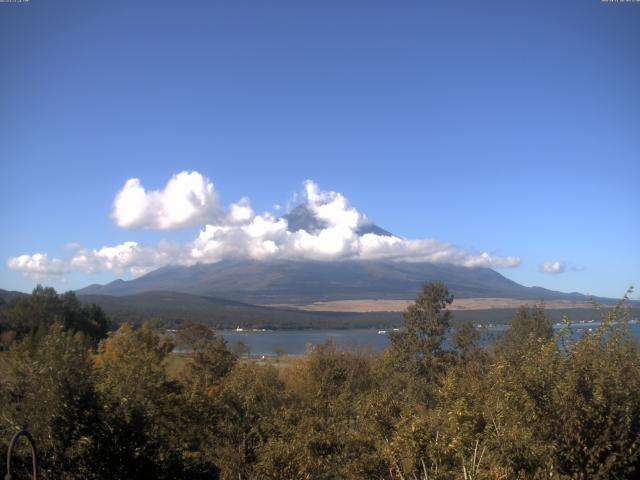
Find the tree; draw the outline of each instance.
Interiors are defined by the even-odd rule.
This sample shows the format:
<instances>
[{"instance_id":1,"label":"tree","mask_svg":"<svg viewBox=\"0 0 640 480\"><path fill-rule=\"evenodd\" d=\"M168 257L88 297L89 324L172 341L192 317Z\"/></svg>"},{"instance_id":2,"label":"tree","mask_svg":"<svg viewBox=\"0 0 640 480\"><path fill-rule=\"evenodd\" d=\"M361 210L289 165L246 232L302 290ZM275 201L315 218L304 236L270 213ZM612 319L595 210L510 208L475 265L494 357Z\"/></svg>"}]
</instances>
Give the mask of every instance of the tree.
<instances>
[{"instance_id":1,"label":"tree","mask_svg":"<svg viewBox=\"0 0 640 480\"><path fill-rule=\"evenodd\" d=\"M384 375L390 379L395 376L397 381L391 380L391 385L402 392L418 396L421 401L428 401L432 396L430 392L435 386L437 379L442 373L447 360L448 354L442 350L442 345L450 324L451 314L447 308L453 301L453 297L442 282L424 284L422 294L403 312L404 324L402 330L390 333L390 346L384 357Z\"/></svg>"},{"instance_id":2,"label":"tree","mask_svg":"<svg viewBox=\"0 0 640 480\"><path fill-rule=\"evenodd\" d=\"M186 366L182 380L184 405L181 414L181 423L189 426L180 430L179 442L184 445L184 453L187 458L196 458L204 478L215 478L219 474L228 476L230 470L234 472L239 468L243 471L244 466L238 466L237 456L230 462L235 466L229 467L227 455L235 456L226 450L228 443L224 433L229 426L227 419L229 415L222 395L227 379L237 365L237 355L228 350L224 338L217 336L205 325L189 324L178 332L177 338L184 344L190 345L192 352L190 361ZM236 473L232 478L239 478Z\"/></svg>"},{"instance_id":3,"label":"tree","mask_svg":"<svg viewBox=\"0 0 640 480\"><path fill-rule=\"evenodd\" d=\"M342 478L357 479L380 478L382 461L375 450L375 439L367 429L368 419L363 415L366 398L373 385L371 373L371 359L364 354L340 351L334 342L328 341L309 351L290 371L288 386L289 401L287 406L271 419L270 441L260 448L259 470L263 478L304 478L325 479Z\"/></svg>"},{"instance_id":4,"label":"tree","mask_svg":"<svg viewBox=\"0 0 640 480\"><path fill-rule=\"evenodd\" d=\"M220 467L222 479L234 480L240 478L265 478L261 471L252 472L259 455L259 450L268 442L273 417L283 404L283 394L284 386L278 375L278 371L272 366L238 363L221 384L217 401L222 413L218 421L219 441L217 445L203 445L203 449L216 449L213 453L216 463Z\"/></svg>"},{"instance_id":5,"label":"tree","mask_svg":"<svg viewBox=\"0 0 640 480\"><path fill-rule=\"evenodd\" d=\"M520 307L518 311L512 320L511 325L505 336L505 343L514 345L533 340L540 340L545 341L553 338L553 324L545 312L543 304L537 304L532 307L524 306Z\"/></svg>"},{"instance_id":6,"label":"tree","mask_svg":"<svg viewBox=\"0 0 640 480\"><path fill-rule=\"evenodd\" d=\"M183 349L193 351L195 352L204 349L215 337L214 331L209 327L203 324L190 321L186 321L176 333L175 341L177 346Z\"/></svg>"},{"instance_id":7,"label":"tree","mask_svg":"<svg viewBox=\"0 0 640 480\"><path fill-rule=\"evenodd\" d=\"M110 322L102 309L96 305L84 305L80 303L74 292L68 292L59 296L53 288L38 285L33 291L31 295L18 297L0 307L0 332L13 331L17 340L29 335L40 337L46 335L50 326L55 323L60 323L64 329L85 334L86 338L95 346L99 340L105 337L110 327Z\"/></svg>"},{"instance_id":8,"label":"tree","mask_svg":"<svg viewBox=\"0 0 640 480\"><path fill-rule=\"evenodd\" d=\"M91 357L82 334L64 331L61 323L50 325L48 333L39 339L27 338L2 355L3 364L0 370L0 403L2 407L0 418L0 442L8 440L18 429L27 428L36 440L39 453L41 474L46 478L85 479L96 478L95 472L99 471L103 454L100 450L103 428L99 397L95 389Z\"/></svg>"},{"instance_id":9,"label":"tree","mask_svg":"<svg viewBox=\"0 0 640 480\"><path fill-rule=\"evenodd\" d=\"M445 334L449 328L451 313L447 308L453 301L453 295L449 294L447 287L441 282L429 283L424 285L422 294L416 298L415 302L408 307L403 314L404 322L404 331L392 332L390 336L391 343L394 348L409 350L412 354L422 358L427 358L440 353Z\"/></svg>"},{"instance_id":10,"label":"tree","mask_svg":"<svg viewBox=\"0 0 640 480\"><path fill-rule=\"evenodd\" d=\"M221 337L215 336L193 353L192 360L187 366L189 383L191 387L197 390L205 391L211 387L219 383L233 368L237 362L237 355L227 349L226 341Z\"/></svg>"},{"instance_id":11,"label":"tree","mask_svg":"<svg viewBox=\"0 0 640 480\"><path fill-rule=\"evenodd\" d=\"M480 334L471 321L468 321L456 326L454 331L453 340L457 350L462 359L467 359L478 350L477 342L480 338Z\"/></svg>"},{"instance_id":12,"label":"tree","mask_svg":"<svg viewBox=\"0 0 640 480\"><path fill-rule=\"evenodd\" d=\"M278 359L278 360L283 356L287 354L287 350L285 346L279 344L274 347L273 350L276 355Z\"/></svg>"},{"instance_id":13,"label":"tree","mask_svg":"<svg viewBox=\"0 0 640 480\"><path fill-rule=\"evenodd\" d=\"M240 340L236 340L233 344L231 349L234 353L240 357L241 356L245 354L248 356L250 355L250 350L248 346L244 342Z\"/></svg>"},{"instance_id":14,"label":"tree","mask_svg":"<svg viewBox=\"0 0 640 480\"><path fill-rule=\"evenodd\" d=\"M106 421L109 429L110 447L105 449L105 456L111 455L111 478L172 478L182 476L185 464L182 459L181 445L176 440L181 429L180 414L182 407L180 386L166 375L165 359L173 348L173 343L167 338L161 336L150 323L146 322L137 330L125 323L118 331L110 333L109 337L100 343L98 353L95 358L95 368L97 379L97 387L103 398Z\"/></svg>"}]
</instances>

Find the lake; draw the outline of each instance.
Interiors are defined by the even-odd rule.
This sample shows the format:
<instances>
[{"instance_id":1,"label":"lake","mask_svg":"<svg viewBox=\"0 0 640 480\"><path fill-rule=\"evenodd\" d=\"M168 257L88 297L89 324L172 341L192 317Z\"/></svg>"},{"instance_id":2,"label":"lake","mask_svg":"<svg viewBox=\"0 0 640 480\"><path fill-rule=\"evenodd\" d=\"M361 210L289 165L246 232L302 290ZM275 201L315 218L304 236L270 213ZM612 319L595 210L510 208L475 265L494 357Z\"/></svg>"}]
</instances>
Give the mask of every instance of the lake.
<instances>
[{"instance_id":1,"label":"lake","mask_svg":"<svg viewBox=\"0 0 640 480\"><path fill-rule=\"evenodd\" d=\"M308 345L317 345L332 339L341 348L369 348L376 351L384 349L389 343L388 335L372 329L362 330L283 330L279 331L227 330L220 330L216 332L223 336L231 349L236 341L240 340L248 347L252 355L274 355L277 348L282 347L287 354L299 355L304 353ZM487 344L493 341L504 333L508 326L502 325L496 325L489 327L484 327L481 332L481 343ZM593 321L593 323L576 323L571 325L575 336L579 337L590 329L594 329L601 324ZM640 324L634 323L629 326L632 334L636 339L640 340ZM558 329L557 325L553 327Z\"/></svg>"}]
</instances>

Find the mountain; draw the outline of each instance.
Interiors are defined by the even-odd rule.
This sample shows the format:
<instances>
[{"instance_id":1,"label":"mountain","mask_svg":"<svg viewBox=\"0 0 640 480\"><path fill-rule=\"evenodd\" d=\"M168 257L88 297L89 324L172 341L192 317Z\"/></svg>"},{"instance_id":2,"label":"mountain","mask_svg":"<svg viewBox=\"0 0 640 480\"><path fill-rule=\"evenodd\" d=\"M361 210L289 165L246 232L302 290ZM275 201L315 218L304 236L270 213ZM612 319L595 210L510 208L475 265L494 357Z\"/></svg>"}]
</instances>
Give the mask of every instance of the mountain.
<instances>
[{"instance_id":1,"label":"mountain","mask_svg":"<svg viewBox=\"0 0 640 480\"><path fill-rule=\"evenodd\" d=\"M9 301L15 298L16 298L27 295L25 293L16 291L9 291L1 289L0 290L0 300L5 301Z\"/></svg>"},{"instance_id":2,"label":"mountain","mask_svg":"<svg viewBox=\"0 0 640 480\"><path fill-rule=\"evenodd\" d=\"M82 296L91 294L123 296L155 291L168 291L226 299L255 304L307 303L317 301L361 299L413 299L426 281L443 281L457 298L490 297L529 299L584 299L582 295L556 292L538 287L524 287L487 268L472 268L443 264L382 261L348 260L339 261L245 260L224 260L214 264L199 264L192 266L166 266L131 281L117 280L106 285L92 285L78 291ZM283 216L291 232L302 230L315 233L327 227L327 223L319 217L304 203ZM361 222L356 232L360 235L371 233L384 236L392 236L390 232L369 221Z\"/></svg>"},{"instance_id":3,"label":"mountain","mask_svg":"<svg viewBox=\"0 0 640 480\"><path fill-rule=\"evenodd\" d=\"M98 295L79 295L79 299L85 303L95 303L101 306L110 318L119 323L127 322L138 324L146 320L152 320L167 328L175 328L188 320L204 323L216 329L234 328L300 329L386 328L400 326L402 322L401 312L374 312L358 313L336 312L313 312L282 308L263 307L216 298L173 292L154 291L132 295L120 296ZM475 323L509 323L517 311L517 308L500 308L489 310L454 310L453 315L454 322L471 321ZM599 317L599 313L592 308L568 308L546 308L547 315L555 322L561 321L564 316L568 316L574 321L584 321ZM640 308L636 307L631 311L633 316L640 315Z\"/></svg>"},{"instance_id":4,"label":"mountain","mask_svg":"<svg viewBox=\"0 0 640 480\"><path fill-rule=\"evenodd\" d=\"M317 218L312 210L304 204L297 207L287 214L282 217L287 220L288 230L294 232L304 230L310 233L316 233L329 226L326 222ZM393 236L393 234L371 222L368 221L361 224L354 232L360 235L371 233L382 236Z\"/></svg>"},{"instance_id":5,"label":"mountain","mask_svg":"<svg viewBox=\"0 0 640 480\"><path fill-rule=\"evenodd\" d=\"M426 281L443 281L457 298L512 298L537 300L566 299L585 299L584 295L556 292L538 287L525 287L488 268L471 268L444 264L349 260L328 262L281 260L266 261L250 260L225 260L214 264L199 264L192 266L166 266L131 281L117 280L106 285L92 285L76 292L82 295L94 294L118 296L130 295L154 291L169 291L220 298L254 304L308 303L316 301L357 299L414 299Z\"/></svg>"},{"instance_id":6,"label":"mountain","mask_svg":"<svg viewBox=\"0 0 640 480\"><path fill-rule=\"evenodd\" d=\"M568 294L537 287L525 287L488 268L471 268L447 264L400 262L373 260L323 261L228 259L212 264L198 264L191 266L165 266L133 280L117 280L105 285L94 284L76 291L81 301L100 305L110 317L119 322L138 322L148 319L155 319L165 326L177 326L187 320L199 321L217 328L330 328L353 328L397 326L402 322L400 311L375 312L315 311L304 310L313 302L344 300L411 300L419 294L425 281L443 281L456 298L521 299L535 301L570 300L572 304L564 308L548 309L547 313L556 321L568 314L573 320L594 318L594 310L577 304L587 298L579 293ZM456 321L466 320L497 323L508 322L516 312L512 305L490 309L457 308L454 314ZM284 216L290 231L318 232L328 226L306 206L300 206ZM361 235L369 233L385 236L393 234L366 220L360 224L357 233ZM0 299L10 300L21 293L0 290Z\"/></svg>"},{"instance_id":7,"label":"mountain","mask_svg":"<svg viewBox=\"0 0 640 480\"><path fill-rule=\"evenodd\" d=\"M399 324L401 317L398 312L355 313L333 312L308 312L278 308L262 307L223 299L172 292L155 291L125 296L93 295L78 295L81 302L98 304L103 308L109 317L119 322L139 323L147 319L155 320L168 327L174 327L188 320L204 323L215 328L233 328L240 326L247 328L267 328L271 329L304 328L367 328Z\"/></svg>"}]
</instances>

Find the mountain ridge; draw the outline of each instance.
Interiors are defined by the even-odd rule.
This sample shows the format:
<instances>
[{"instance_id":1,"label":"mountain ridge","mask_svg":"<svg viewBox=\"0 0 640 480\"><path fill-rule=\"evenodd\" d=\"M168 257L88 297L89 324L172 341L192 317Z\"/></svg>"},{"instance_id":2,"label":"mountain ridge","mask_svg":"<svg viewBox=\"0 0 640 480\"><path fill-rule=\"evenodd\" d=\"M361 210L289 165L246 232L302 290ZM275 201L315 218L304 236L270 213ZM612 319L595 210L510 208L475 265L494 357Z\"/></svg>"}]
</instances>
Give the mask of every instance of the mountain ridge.
<instances>
[{"instance_id":1,"label":"mountain ridge","mask_svg":"<svg viewBox=\"0 0 640 480\"><path fill-rule=\"evenodd\" d=\"M200 263L190 266L166 265L133 280L119 279L105 285L92 284L75 292L81 295L103 295L124 297L160 291L222 299L253 305L268 305L299 304L340 300L366 300L375 299L412 300L419 294L425 282L443 281L456 298L501 298L527 300L586 300L587 296L577 293L562 293L540 287L525 287L490 268L480 267L466 267L452 264L382 260L346 259L328 261L304 260L228 258L215 263ZM290 232L303 231L315 233L329 227L327 221L319 217L310 206L303 204L282 216ZM359 236L370 233L382 236L396 236L361 216L356 232Z\"/></svg>"},{"instance_id":2,"label":"mountain ridge","mask_svg":"<svg viewBox=\"0 0 640 480\"><path fill-rule=\"evenodd\" d=\"M123 296L154 291L169 291L227 299L252 304L258 304L356 299L414 299L424 283L430 281L443 281L457 298L487 298L491 297L538 300L565 299L585 300L587 296L577 293L562 293L540 287L525 287L488 268L478 267L474 268L444 264L359 260L346 260L329 262L285 260L224 260L218 263L187 266L165 266L133 280L125 281L120 279L105 285L91 285L75 292L82 295L95 294Z\"/></svg>"},{"instance_id":3,"label":"mountain ridge","mask_svg":"<svg viewBox=\"0 0 640 480\"><path fill-rule=\"evenodd\" d=\"M323 229L329 226L327 222L317 218L312 210L307 205L302 204L281 217L287 221L288 231L293 232L303 230L314 234ZM370 233L382 236L395 236L391 233L365 218L365 221L360 224L355 231L356 234L361 235Z\"/></svg>"}]
</instances>

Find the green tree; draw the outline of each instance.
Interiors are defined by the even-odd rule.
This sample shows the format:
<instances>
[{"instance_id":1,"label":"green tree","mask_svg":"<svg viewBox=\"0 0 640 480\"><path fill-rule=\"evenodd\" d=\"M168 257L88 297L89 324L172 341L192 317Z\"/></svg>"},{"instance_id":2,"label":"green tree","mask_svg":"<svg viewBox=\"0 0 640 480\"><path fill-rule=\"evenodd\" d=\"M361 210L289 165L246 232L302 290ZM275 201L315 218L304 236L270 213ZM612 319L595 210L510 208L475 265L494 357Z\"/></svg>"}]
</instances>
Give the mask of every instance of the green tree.
<instances>
[{"instance_id":1,"label":"green tree","mask_svg":"<svg viewBox=\"0 0 640 480\"><path fill-rule=\"evenodd\" d=\"M478 352L478 342L480 338L480 333L470 320L469 321L456 325L453 336L453 342L459 355L465 360L468 359Z\"/></svg>"},{"instance_id":2,"label":"green tree","mask_svg":"<svg viewBox=\"0 0 640 480\"><path fill-rule=\"evenodd\" d=\"M182 409L181 392L178 384L167 377L165 362L174 345L167 337L161 337L155 328L148 322L136 330L127 323L100 343L95 362L98 390L102 395L111 448L105 449L105 457L110 455L111 477L120 479L133 478L173 478L184 475L185 464L180 444L176 442L181 430L180 413Z\"/></svg>"},{"instance_id":3,"label":"green tree","mask_svg":"<svg viewBox=\"0 0 640 480\"><path fill-rule=\"evenodd\" d=\"M537 304L532 307L524 306L520 307L518 311L512 320L510 327L507 331L503 339L502 345L507 348L515 348L532 341L547 341L553 338L554 335L552 322L546 314L543 304Z\"/></svg>"},{"instance_id":4,"label":"green tree","mask_svg":"<svg viewBox=\"0 0 640 480\"><path fill-rule=\"evenodd\" d=\"M444 337L450 326L451 313L447 308L453 301L453 296L449 294L447 287L441 282L424 284L423 294L418 296L413 304L409 305L403 314L404 321L403 330L390 333L391 347L397 351L405 352L416 361L416 366L423 364L423 360L427 360L441 353Z\"/></svg>"},{"instance_id":5,"label":"green tree","mask_svg":"<svg viewBox=\"0 0 640 480\"><path fill-rule=\"evenodd\" d=\"M201 391L206 391L210 388L217 385L233 368L237 361L237 355L227 349L226 341L221 337L216 336L193 352L191 361L187 366L189 382L195 388Z\"/></svg>"},{"instance_id":6,"label":"green tree","mask_svg":"<svg viewBox=\"0 0 640 480\"><path fill-rule=\"evenodd\" d=\"M82 305L72 291L59 296L53 288L38 285L33 291L31 295L17 297L0 307L0 333L7 332L15 332L15 339L19 339L30 335L40 337L46 335L50 326L59 322L66 330L82 332L86 337L95 346L99 340L105 337L111 325L103 310L97 305Z\"/></svg>"},{"instance_id":7,"label":"green tree","mask_svg":"<svg viewBox=\"0 0 640 480\"><path fill-rule=\"evenodd\" d=\"M390 345L384 356L382 375L390 381L389 385L403 395L407 395L422 402L430 402L433 397L433 391L449 360L450 353L444 352L442 347L445 336L450 327L451 313L447 308L453 301L453 297L442 282L424 284L422 293L403 313L404 322L402 330L390 333Z\"/></svg>"},{"instance_id":8,"label":"green tree","mask_svg":"<svg viewBox=\"0 0 640 480\"><path fill-rule=\"evenodd\" d=\"M233 344L231 350L238 356L246 355L249 356L250 354L250 350L248 346L244 342L240 340L236 340Z\"/></svg>"},{"instance_id":9,"label":"green tree","mask_svg":"<svg viewBox=\"0 0 640 480\"><path fill-rule=\"evenodd\" d=\"M262 472L256 468L261 448L269 441L272 430L271 423L284 404L284 383L279 379L278 372L274 367L250 364L237 364L221 384L217 400L221 412L218 427L220 441L215 447L214 457L220 469L222 479L255 478L263 477ZM204 445L204 449L212 447Z\"/></svg>"},{"instance_id":10,"label":"green tree","mask_svg":"<svg viewBox=\"0 0 640 480\"><path fill-rule=\"evenodd\" d=\"M190 321L184 323L176 334L175 338L176 346L186 350L195 351L199 351L207 347L208 343L212 341L215 337L215 332L209 327L203 324Z\"/></svg>"},{"instance_id":11,"label":"green tree","mask_svg":"<svg viewBox=\"0 0 640 480\"><path fill-rule=\"evenodd\" d=\"M37 340L28 338L14 345L12 349L3 355L0 370L0 403L2 407L0 418L0 438L6 442L18 429L27 428L36 440L40 458L40 467L43 477L53 479L85 479L100 478L98 473L102 464L101 439L103 425L99 398L95 389L91 357L82 334L65 331L61 324L52 324L45 335Z\"/></svg>"},{"instance_id":12,"label":"green tree","mask_svg":"<svg viewBox=\"0 0 640 480\"><path fill-rule=\"evenodd\" d=\"M219 462L227 473L231 467L222 459L221 453L225 446L224 427L227 415L222 396L225 378L230 375L237 363L237 355L229 351L224 338L215 335L208 327L191 325L188 326L188 336L194 338L188 343L193 347L191 358L186 366L182 380L183 388L183 405L181 413L181 422L183 426L179 433L180 443L184 445L184 455L197 461L195 466L206 479L216 475L220 472L218 465ZM186 337L178 331L178 337Z\"/></svg>"},{"instance_id":13,"label":"green tree","mask_svg":"<svg viewBox=\"0 0 640 480\"><path fill-rule=\"evenodd\" d=\"M376 452L375 441L367 427L369 423L363 415L366 398L372 387L371 360L368 356L355 352L340 352L334 342L326 342L309 351L288 377L287 389L288 399L287 405L273 417L269 442L260 449L259 471L267 478L315 478L319 479L342 478L358 479L379 478L384 462Z\"/></svg>"}]
</instances>

